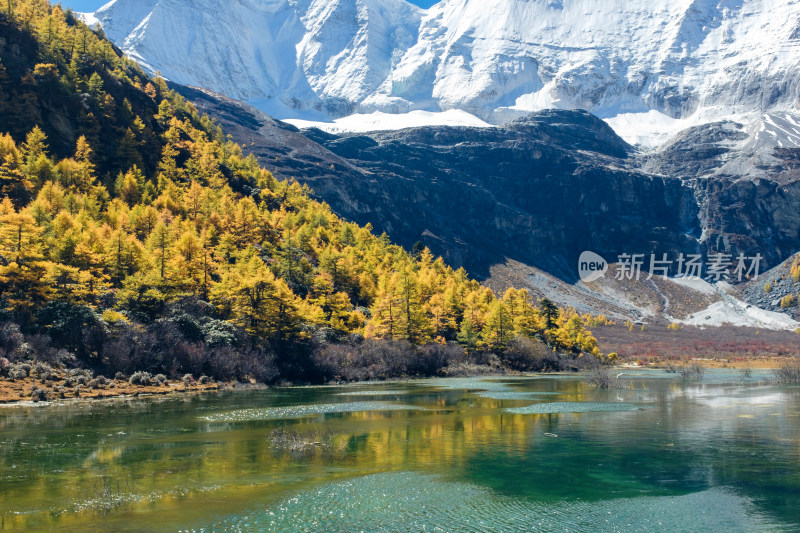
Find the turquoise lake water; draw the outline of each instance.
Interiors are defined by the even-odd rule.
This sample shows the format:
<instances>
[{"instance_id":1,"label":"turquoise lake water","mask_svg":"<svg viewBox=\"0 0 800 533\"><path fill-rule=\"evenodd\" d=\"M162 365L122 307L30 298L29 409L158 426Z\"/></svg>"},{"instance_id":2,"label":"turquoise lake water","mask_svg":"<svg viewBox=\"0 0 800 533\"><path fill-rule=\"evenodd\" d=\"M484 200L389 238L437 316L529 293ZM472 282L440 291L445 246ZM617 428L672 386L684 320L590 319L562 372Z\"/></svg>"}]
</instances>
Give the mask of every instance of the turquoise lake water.
<instances>
[{"instance_id":1,"label":"turquoise lake water","mask_svg":"<svg viewBox=\"0 0 800 533\"><path fill-rule=\"evenodd\" d=\"M632 374L626 389L606 391L593 388L577 375L444 379L328 387L308 387L220 393L182 397L0 407L0 530L19 531L375 532L658 531L712 532L800 531L800 387L764 384L767 372L745 379L735 372L709 370L701 382L684 382L678 375L645 371Z\"/></svg>"}]
</instances>

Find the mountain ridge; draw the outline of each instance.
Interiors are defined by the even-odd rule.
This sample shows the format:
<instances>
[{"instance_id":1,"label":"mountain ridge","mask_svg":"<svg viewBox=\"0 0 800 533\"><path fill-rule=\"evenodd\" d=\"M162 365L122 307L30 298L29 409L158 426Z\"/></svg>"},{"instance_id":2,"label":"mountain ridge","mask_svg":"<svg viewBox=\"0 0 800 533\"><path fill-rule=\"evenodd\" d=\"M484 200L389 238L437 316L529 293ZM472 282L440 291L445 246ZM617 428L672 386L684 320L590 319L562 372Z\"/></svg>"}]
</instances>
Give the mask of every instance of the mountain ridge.
<instances>
[{"instance_id":1,"label":"mountain ridge","mask_svg":"<svg viewBox=\"0 0 800 533\"><path fill-rule=\"evenodd\" d=\"M654 110L668 117L706 122L734 115L798 109L800 88L800 6L793 0L759 0L623 2L615 0L611 3L503 0L477 3L464 0L445 0L424 11L401 0L317 0L222 3L218 0L150 2L115 0L93 15L114 42L153 71L157 70L176 83L203 87L251 103L278 118L310 118L324 121L356 113L464 110L495 125L543 108L585 109L605 119L628 113L639 114Z\"/></svg>"}]
</instances>

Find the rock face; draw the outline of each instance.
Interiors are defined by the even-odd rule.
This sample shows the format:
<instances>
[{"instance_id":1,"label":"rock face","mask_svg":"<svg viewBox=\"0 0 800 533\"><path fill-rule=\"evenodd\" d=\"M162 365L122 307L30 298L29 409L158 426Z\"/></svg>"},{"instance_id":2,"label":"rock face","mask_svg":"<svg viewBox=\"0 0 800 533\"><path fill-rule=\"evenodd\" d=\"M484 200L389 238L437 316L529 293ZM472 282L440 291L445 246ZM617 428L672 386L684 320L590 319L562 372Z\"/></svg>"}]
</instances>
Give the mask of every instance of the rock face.
<instances>
[{"instance_id":1,"label":"rock face","mask_svg":"<svg viewBox=\"0 0 800 533\"><path fill-rule=\"evenodd\" d=\"M701 233L692 189L684 186L680 180L643 174L634 169L628 156L629 147L603 122L586 112L548 111L531 115L499 128L450 128L430 127L362 135L331 136L311 129L307 135L338 155L366 170L374 177L360 193L371 196L369 213L363 213L378 229L407 245L419 240L455 265L463 265L475 275L486 276L490 267L509 258L567 278L574 277L578 256L585 249L615 257L623 252L695 250Z\"/></svg>"},{"instance_id":2,"label":"rock face","mask_svg":"<svg viewBox=\"0 0 800 533\"><path fill-rule=\"evenodd\" d=\"M800 186L797 154L795 149L758 150L758 157L746 149L754 141L742 124L720 123L691 129L658 152L643 155L634 151L601 120L583 111L543 111L498 128L428 127L367 134L333 135L316 130L299 131L244 105L201 92L183 90L198 106L221 120L224 128L282 179L296 178L310 186L341 215L361 223L368 223L408 248L419 240L455 266L465 266L474 276L489 277L491 267L509 260L538 268L569 282L575 280L578 255L590 249L613 261L622 253L663 254L723 252L765 257L764 267L775 265L800 249Z\"/></svg>"},{"instance_id":3,"label":"rock face","mask_svg":"<svg viewBox=\"0 0 800 533\"><path fill-rule=\"evenodd\" d=\"M638 156L639 166L646 172L677 177L695 190L700 224L703 229L703 242L708 249L752 255L760 253L767 258L769 266L774 266L800 248L800 150L797 146L800 138L800 121L795 114L766 114L746 125L728 121L703 125L684 131L656 152Z\"/></svg>"},{"instance_id":4,"label":"rock face","mask_svg":"<svg viewBox=\"0 0 800 533\"><path fill-rule=\"evenodd\" d=\"M175 82L204 87L230 97L252 101L281 118L302 118L310 112L329 117L376 111L396 113L461 109L496 124L543 108L586 109L603 118L653 109L675 118L701 113L716 118L745 113L796 109L800 91L800 7L795 0L603 0L443 0L425 12L402 0L113 0L87 19L100 22L109 37L131 56Z\"/></svg>"}]
</instances>

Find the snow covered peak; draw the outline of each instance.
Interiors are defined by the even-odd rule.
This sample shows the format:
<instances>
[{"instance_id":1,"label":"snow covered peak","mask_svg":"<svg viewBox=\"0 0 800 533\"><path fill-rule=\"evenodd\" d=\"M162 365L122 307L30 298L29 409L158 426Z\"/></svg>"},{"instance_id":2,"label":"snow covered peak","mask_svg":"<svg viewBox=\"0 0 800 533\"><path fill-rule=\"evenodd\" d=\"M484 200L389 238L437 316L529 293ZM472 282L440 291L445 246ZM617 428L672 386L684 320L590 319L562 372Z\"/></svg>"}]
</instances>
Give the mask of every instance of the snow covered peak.
<instances>
[{"instance_id":1,"label":"snow covered peak","mask_svg":"<svg viewBox=\"0 0 800 533\"><path fill-rule=\"evenodd\" d=\"M798 95L797 71L800 54L800 4L795 0L603 0L447 0L431 9L422 22L419 42L409 50L382 92L414 102L429 96L444 109L458 107L498 122L508 115L548 107L583 108L604 116L655 109L675 118L688 116L701 107L723 106L738 111L762 110L777 105L794 105ZM382 93L374 99L380 105Z\"/></svg>"},{"instance_id":2,"label":"snow covered peak","mask_svg":"<svg viewBox=\"0 0 800 533\"><path fill-rule=\"evenodd\" d=\"M237 99L259 100L267 107L296 109L311 108L327 115L346 115L358 101L376 89L388 75L397 57L415 41L422 11L402 0L114 0L94 14L110 38L128 54L152 71L159 71L172 81L204 87Z\"/></svg>"},{"instance_id":3,"label":"snow covered peak","mask_svg":"<svg viewBox=\"0 0 800 533\"><path fill-rule=\"evenodd\" d=\"M605 118L637 113L646 119L652 109L675 120L700 116L711 119L740 114L796 109L800 98L800 0L510 0L444 0L425 11L399 0L115 0L94 14L114 42L147 67L179 83L198 85L235 98L248 100L282 118L333 118L355 113L463 110L496 124L542 108L583 108Z\"/></svg>"}]
</instances>

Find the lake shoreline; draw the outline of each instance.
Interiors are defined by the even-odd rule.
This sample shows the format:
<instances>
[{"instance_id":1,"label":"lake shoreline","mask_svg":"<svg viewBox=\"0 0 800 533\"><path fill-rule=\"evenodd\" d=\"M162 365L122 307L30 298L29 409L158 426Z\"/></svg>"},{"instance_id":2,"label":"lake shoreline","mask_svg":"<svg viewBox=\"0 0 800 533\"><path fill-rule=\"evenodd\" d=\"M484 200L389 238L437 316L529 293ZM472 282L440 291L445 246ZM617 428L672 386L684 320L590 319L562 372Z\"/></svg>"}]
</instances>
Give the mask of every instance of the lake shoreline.
<instances>
[{"instance_id":1,"label":"lake shoreline","mask_svg":"<svg viewBox=\"0 0 800 533\"><path fill-rule=\"evenodd\" d=\"M453 375L407 376L395 377L383 380L345 381L322 383L307 383L283 382L271 385L260 383L243 383L236 381L187 384L178 380L171 380L162 385L155 384L145 385L130 384L127 380L107 379L108 383L91 388L82 385L77 394L74 388L64 388L64 375L56 380L44 381L35 377L12 380L6 377L0 377L0 407L13 405L52 402L92 400L97 401L194 394L235 390L278 388L292 388L306 386L342 386L359 383L399 383L434 378L459 377L473 377L522 376L526 373L504 368L492 367L477 367L474 372L459 372ZM36 390L44 389L48 397L39 399L32 393ZM62 393L56 392L60 389L65 389Z\"/></svg>"},{"instance_id":2,"label":"lake shoreline","mask_svg":"<svg viewBox=\"0 0 800 533\"><path fill-rule=\"evenodd\" d=\"M164 396L178 396L230 390L263 389L275 387L288 388L307 386L343 386L355 384L409 382L437 377L486 377L573 374L575 372L522 372L504 368L485 367L475 372L450 376L445 375L396 377L384 380L350 381L331 382L318 384L285 382L277 385L268 385L260 383L220 382L201 383L196 382L188 384L178 380L171 380L161 385L157 384L144 385L132 384L125 380L109 379L107 383L89 387L70 388L64 387L64 379L43 381L34 377L13 380L5 377L0 377L0 407L44 402L89 400L96 401ZM736 360L725 360L702 358L687 359L685 364L696 363L709 370L775 370L792 361L792 357L769 356ZM659 370L665 368L664 362L645 365L623 361L614 368L629 370ZM45 398L34 395L33 390L44 390ZM674 365L681 366L683 362L673 361Z\"/></svg>"},{"instance_id":3,"label":"lake shoreline","mask_svg":"<svg viewBox=\"0 0 800 533\"><path fill-rule=\"evenodd\" d=\"M43 402L88 400L99 401L126 398L152 397L159 396L194 394L219 391L234 388L234 383L220 383L216 382L203 384L196 383L188 385L178 381L170 381L162 385L134 385L122 380L111 380L105 385L99 385L95 388L81 387L76 393L75 388L65 388L62 380L44 383L38 379L29 377L22 379L16 379L0 378L0 406L7 406L28 403L34 404ZM44 398L34 394L33 390L44 390ZM60 393L59 388L66 389Z\"/></svg>"}]
</instances>

